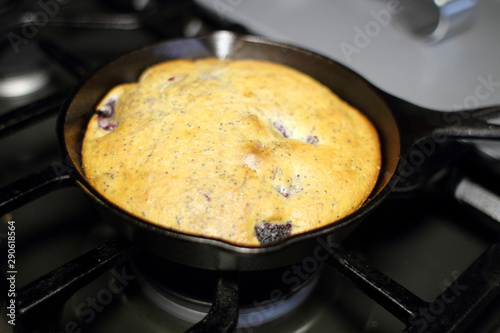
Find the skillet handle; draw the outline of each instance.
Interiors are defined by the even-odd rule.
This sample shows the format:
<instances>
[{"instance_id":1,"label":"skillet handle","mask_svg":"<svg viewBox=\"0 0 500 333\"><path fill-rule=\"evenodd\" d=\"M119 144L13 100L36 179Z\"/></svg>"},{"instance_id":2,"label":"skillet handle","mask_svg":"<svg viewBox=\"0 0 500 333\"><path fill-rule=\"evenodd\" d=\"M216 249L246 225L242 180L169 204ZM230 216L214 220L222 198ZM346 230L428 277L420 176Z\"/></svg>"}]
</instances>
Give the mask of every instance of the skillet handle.
<instances>
[{"instance_id":1,"label":"skillet handle","mask_svg":"<svg viewBox=\"0 0 500 333\"><path fill-rule=\"evenodd\" d=\"M500 106L487 107L470 110L443 112L429 109L418 106L381 91L381 94L394 114L401 134L402 152L406 151L417 142L427 138L435 139L436 142L443 142L449 139L500 139L500 126L489 123L487 120L500 116Z\"/></svg>"},{"instance_id":2,"label":"skillet handle","mask_svg":"<svg viewBox=\"0 0 500 333\"><path fill-rule=\"evenodd\" d=\"M36 172L21 179L17 180L2 188L0 188L0 215L3 215L31 201L57 189L68 186L73 184L74 182L71 176L72 170L71 168L55 161L54 163L42 170Z\"/></svg>"},{"instance_id":3,"label":"skillet handle","mask_svg":"<svg viewBox=\"0 0 500 333\"><path fill-rule=\"evenodd\" d=\"M432 115L430 117L433 129L432 134L435 135L443 135L450 138L459 139L500 139L500 125L495 125L487 121L500 115L500 106L494 106L470 110L447 112L442 112L432 111Z\"/></svg>"}]
</instances>

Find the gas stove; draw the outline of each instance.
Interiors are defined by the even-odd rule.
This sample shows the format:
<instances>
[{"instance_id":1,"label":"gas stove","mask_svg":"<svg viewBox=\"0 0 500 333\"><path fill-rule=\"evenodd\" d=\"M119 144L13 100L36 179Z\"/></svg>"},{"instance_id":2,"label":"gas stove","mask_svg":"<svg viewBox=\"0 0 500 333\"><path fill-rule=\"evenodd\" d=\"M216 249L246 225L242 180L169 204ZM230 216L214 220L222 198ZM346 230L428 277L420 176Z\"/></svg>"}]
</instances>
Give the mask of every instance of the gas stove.
<instances>
[{"instance_id":1,"label":"gas stove","mask_svg":"<svg viewBox=\"0 0 500 333\"><path fill-rule=\"evenodd\" d=\"M1 309L0 332L30 332L440 332L500 332L500 246L499 201L500 161L496 159L497 143L478 145L469 141L446 144L432 161L435 166L416 190L394 194L340 244L323 245L331 250L278 269L252 272L221 272L197 269L155 257L127 241L105 222L88 196L79 188L62 186L53 192L35 193L0 218ZM9 183L28 176L46 168L65 174L56 138L56 116L71 90L87 75L109 61L131 51L167 39L197 36L220 29L260 35L309 48L355 69L380 88L416 104L440 110L500 104L498 62L492 14L500 2L478 3L473 27L432 46L406 34L395 22L387 23L366 47L346 58L339 45L343 42L354 45L358 26L362 32L389 3L384 1L354 1L342 5L318 0L310 2L254 1L76 1L49 0L45 1L1 2L2 42L0 66L0 183L1 205L20 194L10 191ZM476 51L464 47L473 43Z\"/></svg>"}]
</instances>

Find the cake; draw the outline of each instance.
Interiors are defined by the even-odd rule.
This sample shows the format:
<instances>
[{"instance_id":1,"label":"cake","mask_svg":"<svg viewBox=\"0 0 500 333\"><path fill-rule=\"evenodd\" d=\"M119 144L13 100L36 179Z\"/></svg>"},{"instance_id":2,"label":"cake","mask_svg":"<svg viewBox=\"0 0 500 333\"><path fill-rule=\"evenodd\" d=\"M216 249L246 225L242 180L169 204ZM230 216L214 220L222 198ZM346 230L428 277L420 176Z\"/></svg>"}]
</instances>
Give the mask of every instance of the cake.
<instances>
[{"instance_id":1,"label":"cake","mask_svg":"<svg viewBox=\"0 0 500 333\"><path fill-rule=\"evenodd\" d=\"M195 60L173 60L155 65L145 70L136 82L117 85L102 98L88 124L82 148L82 159L85 175L91 185L108 200L133 215L154 225L184 233L216 239L243 246L259 246L272 243L290 235L299 234L331 224L356 211L367 199L376 183L380 169L381 155L377 132L366 117L312 77L284 65L262 60L224 60L206 58Z\"/></svg>"}]
</instances>

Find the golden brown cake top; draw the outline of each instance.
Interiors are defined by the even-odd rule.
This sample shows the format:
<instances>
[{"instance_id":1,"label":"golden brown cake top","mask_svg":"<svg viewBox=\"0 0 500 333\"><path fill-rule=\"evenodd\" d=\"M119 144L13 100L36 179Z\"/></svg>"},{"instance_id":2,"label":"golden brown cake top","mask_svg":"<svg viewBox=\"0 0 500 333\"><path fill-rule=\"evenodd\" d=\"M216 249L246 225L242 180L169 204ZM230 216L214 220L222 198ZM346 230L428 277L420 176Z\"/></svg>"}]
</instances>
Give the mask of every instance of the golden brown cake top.
<instances>
[{"instance_id":1,"label":"golden brown cake top","mask_svg":"<svg viewBox=\"0 0 500 333\"><path fill-rule=\"evenodd\" d=\"M123 84L112 89L97 106L98 113L89 122L82 150L84 170L89 182L106 198L130 213L159 226L183 232L222 240L241 245L255 246L271 242L284 235L301 233L327 225L357 210L368 197L377 180L380 167L380 150L377 134L370 122L358 111L340 99L327 88L307 75L283 65L259 60L221 60L208 58L197 60L173 60L153 66L143 73L137 83Z\"/></svg>"}]
</instances>

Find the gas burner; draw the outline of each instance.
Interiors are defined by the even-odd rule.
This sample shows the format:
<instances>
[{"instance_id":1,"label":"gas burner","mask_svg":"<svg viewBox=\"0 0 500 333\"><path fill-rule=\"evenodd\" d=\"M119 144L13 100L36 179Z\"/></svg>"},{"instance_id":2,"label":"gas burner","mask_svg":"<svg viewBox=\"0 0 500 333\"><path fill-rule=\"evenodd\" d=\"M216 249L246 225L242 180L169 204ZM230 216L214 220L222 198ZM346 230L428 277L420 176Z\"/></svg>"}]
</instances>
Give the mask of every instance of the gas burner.
<instances>
[{"instance_id":1,"label":"gas burner","mask_svg":"<svg viewBox=\"0 0 500 333\"><path fill-rule=\"evenodd\" d=\"M5 98L9 98L25 96L39 91L49 82L49 73L43 70L38 70L30 73L25 73L11 77L2 77L0 80L0 97Z\"/></svg>"},{"instance_id":2,"label":"gas burner","mask_svg":"<svg viewBox=\"0 0 500 333\"><path fill-rule=\"evenodd\" d=\"M38 43L33 40L28 43L21 49L16 50L7 42L1 43L0 54L0 98L16 98L34 94L41 91L46 87L50 80L52 75L48 64L38 48Z\"/></svg>"},{"instance_id":3,"label":"gas burner","mask_svg":"<svg viewBox=\"0 0 500 333\"><path fill-rule=\"evenodd\" d=\"M215 271L204 270L173 263L147 254L133 258L130 271L137 277L139 287L147 298L162 310L190 324L195 324L201 321L207 314L212 306L214 289L222 273ZM292 267L285 267L271 270L239 273L236 279L240 289L238 328L257 327L268 323L288 314L305 302L317 284L321 269L317 269L313 272L301 272L301 279L293 275Z\"/></svg>"}]
</instances>

